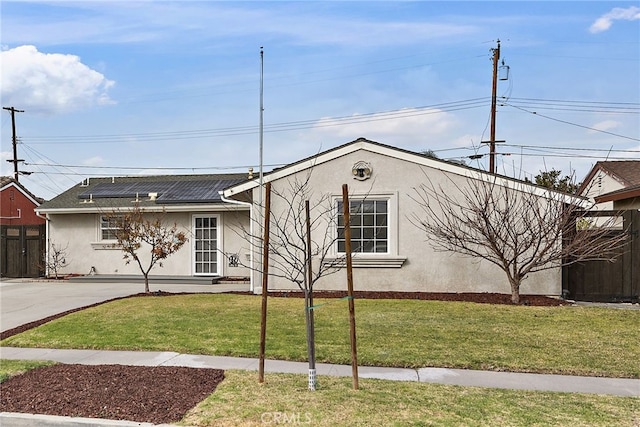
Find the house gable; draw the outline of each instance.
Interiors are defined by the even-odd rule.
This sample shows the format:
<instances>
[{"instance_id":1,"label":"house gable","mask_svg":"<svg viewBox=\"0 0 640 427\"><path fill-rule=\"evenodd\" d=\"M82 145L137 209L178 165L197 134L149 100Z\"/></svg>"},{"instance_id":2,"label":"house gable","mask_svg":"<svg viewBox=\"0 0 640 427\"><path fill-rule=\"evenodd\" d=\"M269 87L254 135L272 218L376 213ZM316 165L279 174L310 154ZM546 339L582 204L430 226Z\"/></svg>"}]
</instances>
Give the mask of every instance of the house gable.
<instances>
[{"instance_id":1,"label":"house gable","mask_svg":"<svg viewBox=\"0 0 640 427\"><path fill-rule=\"evenodd\" d=\"M42 203L43 199L37 197L30 192L22 185L14 179L9 177L2 177L0 191L0 221L2 224L25 225L37 225L44 224L45 220L35 214L34 209L38 207Z\"/></svg>"},{"instance_id":2,"label":"house gable","mask_svg":"<svg viewBox=\"0 0 640 427\"><path fill-rule=\"evenodd\" d=\"M616 190L631 186L640 185L640 161L636 160L628 161L600 161L595 164L583 181L578 191L578 194L592 194L599 191L602 186L602 178L607 177ZM606 189L602 191L608 192Z\"/></svg>"},{"instance_id":3,"label":"house gable","mask_svg":"<svg viewBox=\"0 0 640 427\"><path fill-rule=\"evenodd\" d=\"M383 155L388 157L410 162L417 165L468 178L477 179L516 189L526 189L540 196L547 197L551 194L567 199L567 202L578 203L584 202L581 198L558 192L530 183L499 175L492 174L470 167L445 161L421 154L372 141L362 137L353 141L275 170L263 176L263 182L275 181L318 166L355 152L362 150ZM227 188L222 194L227 198L238 198L238 196L258 187L260 183L258 179L253 179L239 185Z\"/></svg>"}]
</instances>

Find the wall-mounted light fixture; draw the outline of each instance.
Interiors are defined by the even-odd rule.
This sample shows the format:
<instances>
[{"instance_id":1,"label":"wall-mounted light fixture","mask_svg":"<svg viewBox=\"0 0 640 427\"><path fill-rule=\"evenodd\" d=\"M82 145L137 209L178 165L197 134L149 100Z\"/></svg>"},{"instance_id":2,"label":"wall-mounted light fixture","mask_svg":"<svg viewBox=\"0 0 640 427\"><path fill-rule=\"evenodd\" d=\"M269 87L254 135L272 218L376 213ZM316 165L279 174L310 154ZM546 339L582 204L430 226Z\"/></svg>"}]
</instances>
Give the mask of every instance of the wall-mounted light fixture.
<instances>
[{"instance_id":1,"label":"wall-mounted light fixture","mask_svg":"<svg viewBox=\"0 0 640 427\"><path fill-rule=\"evenodd\" d=\"M352 173L355 179L362 181L367 179L371 177L372 172L372 168L370 164L364 161L357 161L352 168Z\"/></svg>"}]
</instances>

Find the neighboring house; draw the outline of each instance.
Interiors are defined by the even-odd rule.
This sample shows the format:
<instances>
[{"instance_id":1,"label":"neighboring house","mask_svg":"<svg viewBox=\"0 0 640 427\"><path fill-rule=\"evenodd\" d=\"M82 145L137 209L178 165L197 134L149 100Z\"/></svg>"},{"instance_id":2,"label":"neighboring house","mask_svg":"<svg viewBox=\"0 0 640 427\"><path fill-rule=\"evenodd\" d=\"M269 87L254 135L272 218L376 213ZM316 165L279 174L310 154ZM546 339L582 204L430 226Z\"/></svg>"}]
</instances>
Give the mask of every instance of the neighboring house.
<instances>
[{"instance_id":1,"label":"neighboring house","mask_svg":"<svg viewBox=\"0 0 640 427\"><path fill-rule=\"evenodd\" d=\"M640 184L629 186L618 190L603 194L595 197L595 202L598 204L613 202L613 210L627 210L636 209L640 210ZM640 161L637 167L640 168Z\"/></svg>"},{"instance_id":2,"label":"neighboring house","mask_svg":"<svg viewBox=\"0 0 640 427\"><path fill-rule=\"evenodd\" d=\"M601 210L613 210L635 208L640 207L640 160L629 160L625 161L600 161L595 164L586 177L578 190L578 194L587 197L595 203L594 209Z\"/></svg>"},{"instance_id":3,"label":"neighboring house","mask_svg":"<svg viewBox=\"0 0 640 427\"><path fill-rule=\"evenodd\" d=\"M362 226L358 228L356 238L361 247L366 248L353 256L354 290L428 292L488 292L509 293L510 289L505 273L489 262L465 257L454 253L434 251L428 243L426 234L410 222L411 215L418 211L416 201L411 197L415 187L429 179L445 188L468 185L468 179L475 177L492 182L496 177L482 171L360 138L351 142L265 174L263 179L281 192L293 182L308 182L314 198L327 194L336 201L341 200L342 184L348 184L351 203L359 204L366 213L361 216ZM552 269L532 274L524 281L521 294L561 295L561 268ZM247 197L258 200L260 187L256 180L252 180L229 188L223 192L225 199L246 201ZM346 271L322 277L315 285L314 289L333 290L346 290ZM501 185L513 186L543 196L547 190L534 185L504 177L497 177ZM298 289L295 285L281 278L269 277L269 289ZM316 229L311 240L321 241L325 235L337 235L336 225ZM329 251L329 261L344 256L342 242L338 240ZM272 215L280 216L287 207L281 204L271 207ZM259 273L253 272L252 283L255 291L260 292ZM258 241L250 252L259 254ZM378 231L373 224L384 224L382 232ZM253 223L259 214L252 212Z\"/></svg>"},{"instance_id":4,"label":"neighboring house","mask_svg":"<svg viewBox=\"0 0 640 427\"><path fill-rule=\"evenodd\" d=\"M175 224L186 233L189 242L181 249L163 262L163 267L152 270L151 275L190 276L249 276L245 268L232 266L239 256L249 256L240 252L243 241L238 233L240 226L248 226L248 208L222 202L219 190L247 180L247 174L221 174L217 175L149 176L101 178L87 179L42 205L36 211L42 215L46 216L48 243L65 248L67 265L61 274L140 275L140 270L134 261L127 265L123 260L123 252L115 246L114 228L118 226L113 216L131 209L137 203L146 212L162 216L169 226ZM144 248L140 252L142 260L146 255Z\"/></svg>"},{"instance_id":5,"label":"neighboring house","mask_svg":"<svg viewBox=\"0 0 640 427\"><path fill-rule=\"evenodd\" d=\"M14 178L3 176L0 180L0 221L1 273L3 277L39 277L43 272L42 257L44 253L45 221L42 217L37 216L34 211L44 200L36 197Z\"/></svg>"}]
</instances>

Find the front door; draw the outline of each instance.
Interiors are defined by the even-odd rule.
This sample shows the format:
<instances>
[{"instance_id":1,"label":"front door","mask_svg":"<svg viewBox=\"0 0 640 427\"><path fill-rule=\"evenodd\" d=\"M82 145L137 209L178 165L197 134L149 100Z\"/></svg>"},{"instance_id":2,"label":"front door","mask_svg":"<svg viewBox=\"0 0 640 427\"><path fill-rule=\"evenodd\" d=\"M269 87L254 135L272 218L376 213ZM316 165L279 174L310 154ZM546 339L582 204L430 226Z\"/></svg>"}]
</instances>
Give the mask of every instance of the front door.
<instances>
[{"instance_id":1,"label":"front door","mask_svg":"<svg viewBox=\"0 0 640 427\"><path fill-rule=\"evenodd\" d=\"M193 219L193 257L194 263L193 270L195 275L220 275L219 269L220 265L219 258L220 251L218 249L219 241L218 230L219 216L211 215L209 216L194 216Z\"/></svg>"}]
</instances>

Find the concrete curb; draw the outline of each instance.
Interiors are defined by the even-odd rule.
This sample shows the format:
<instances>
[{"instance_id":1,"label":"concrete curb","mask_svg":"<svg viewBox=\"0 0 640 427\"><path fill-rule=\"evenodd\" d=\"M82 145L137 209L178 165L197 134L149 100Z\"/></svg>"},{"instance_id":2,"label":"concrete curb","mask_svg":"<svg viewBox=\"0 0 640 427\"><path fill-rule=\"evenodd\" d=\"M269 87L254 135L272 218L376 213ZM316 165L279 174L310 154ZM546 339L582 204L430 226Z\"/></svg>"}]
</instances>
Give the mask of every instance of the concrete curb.
<instances>
[{"instance_id":1,"label":"concrete curb","mask_svg":"<svg viewBox=\"0 0 640 427\"><path fill-rule=\"evenodd\" d=\"M54 416L48 415L0 412L0 424L3 427L135 427L173 427L173 424L162 424L158 425L150 423L142 423L120 420L96 419L90 418L72 417Z\"/></svg>"}]
</instances>

